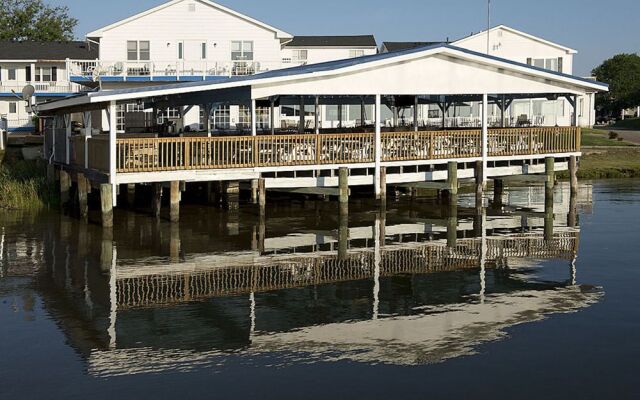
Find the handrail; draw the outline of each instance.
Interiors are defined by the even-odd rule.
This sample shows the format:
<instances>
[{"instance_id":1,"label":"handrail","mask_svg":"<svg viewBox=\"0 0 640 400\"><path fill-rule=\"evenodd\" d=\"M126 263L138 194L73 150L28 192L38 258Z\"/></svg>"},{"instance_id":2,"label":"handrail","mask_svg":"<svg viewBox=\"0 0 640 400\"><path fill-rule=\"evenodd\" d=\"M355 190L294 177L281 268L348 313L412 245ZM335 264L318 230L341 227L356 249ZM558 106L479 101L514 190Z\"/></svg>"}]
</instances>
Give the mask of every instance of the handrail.
<instances>
[{"instance_id":1,"label":"handrail","mask_svg":"<svg viewBox=\"0 0 640 400\"><path fill-rule=\"evenodd\" d=\"M372 163L375 159L374 133L345 133L341 134L313 134L257 136L151 138L117 138L117 171L122 173L203 169L218 169L365 163ZM381 134L381 162L447 159L481 158L482 130L450 131L390 132ZM563 153L580 151L580 128L570 127L490 129L488 136L488 156L495 157Z\"/></svg>"}]
</instances>

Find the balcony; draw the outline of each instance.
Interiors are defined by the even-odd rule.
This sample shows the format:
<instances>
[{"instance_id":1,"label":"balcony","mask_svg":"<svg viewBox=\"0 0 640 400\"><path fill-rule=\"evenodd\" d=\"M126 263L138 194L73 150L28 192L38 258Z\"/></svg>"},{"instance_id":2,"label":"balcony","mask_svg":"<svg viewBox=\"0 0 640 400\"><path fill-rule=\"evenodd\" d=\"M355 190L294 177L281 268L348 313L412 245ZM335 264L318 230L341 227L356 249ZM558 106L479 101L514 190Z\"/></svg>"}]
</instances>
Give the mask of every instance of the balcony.
<instances>
[{"instance_id":1,"label":"balcony","mask_svg":"<svg viewBox=\"0 0 640 400\"><path fill-rule=\"evenodd\" d=\"M67 60L67 69L71 80L75 82L83 82L100 80L105 81L195 81L206 80L216 77L224 77L249 75L293 66L297 64L283 64L283 60L275 61L260 61L246 60L224 61L123 61L83 60Z\"/></svg>"},{"instance_id":2,"label":"balcony","mask_svg":"<svg viewBox=\"0 0 640 400\"><path fill-rule=\"evenodd\" d=\"M10 95L14 92L19 95L20 95L24 87L28 85L34 86L35 90L35 96L66 96L80 91L81 87L77 84L65 81L51 82L21 82L12 81L8 82L0 82L0 94L6 95Z\"/></svg>"}]
</instances>

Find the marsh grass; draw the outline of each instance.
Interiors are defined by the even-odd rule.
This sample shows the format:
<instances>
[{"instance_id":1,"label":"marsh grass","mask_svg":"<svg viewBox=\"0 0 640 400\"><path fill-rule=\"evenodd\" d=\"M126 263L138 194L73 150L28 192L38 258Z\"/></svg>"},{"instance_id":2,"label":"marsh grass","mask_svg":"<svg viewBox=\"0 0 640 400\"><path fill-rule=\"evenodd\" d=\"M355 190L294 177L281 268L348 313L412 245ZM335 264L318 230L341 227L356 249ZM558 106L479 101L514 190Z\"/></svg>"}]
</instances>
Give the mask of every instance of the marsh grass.
<instances>
[{"instance_id":1,"label":"marsh grass","mask_svg":"<svg viewBox=\"0 0 640 400\"><path fill-rule=\"evenodd\" d=\"M14 157L9 157L5 152L1 152L0 157L0 208L7 209L14 209L27 210L40 209L57 204L58 198L54 185L47 182L44 162L40 161L27 161Z\"/></svg>"}]
</instances>

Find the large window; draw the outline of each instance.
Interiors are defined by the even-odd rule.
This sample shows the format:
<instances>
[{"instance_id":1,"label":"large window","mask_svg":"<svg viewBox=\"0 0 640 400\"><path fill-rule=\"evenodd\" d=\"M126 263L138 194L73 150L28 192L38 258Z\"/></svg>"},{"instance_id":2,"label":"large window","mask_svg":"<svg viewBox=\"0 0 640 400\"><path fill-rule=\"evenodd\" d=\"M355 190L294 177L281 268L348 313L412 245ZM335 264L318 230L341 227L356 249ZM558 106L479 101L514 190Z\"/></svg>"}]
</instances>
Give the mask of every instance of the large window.
<instances>
[{"instance_id":1,"label":"large window","mask_svg":"<svg viewBox=\"0 0 640 400\"><path fill-rule=\"evenodd\" d=\"M562 67L562 63L559 58L538 58L530 60L530 64L536 67L541 68L547 69L553 71L558 71L562 72L561 67Z\"/></svg>"},{"instance_id":2,"label":"large window","mask_svg":"<svg viewBox=\"0 0 640 400\"><path fill-rule=\"evenodd\" d=\"M150 60L150 41L127 41L127 61L146 61Z\"/></svg>"},{"instance_id":3,"label":"large window","mask_svg":"<svg viewBox=\"0 0 640 400\"><path fill-rule=\"evenodd\" d=\"M16 69L14 68L9 68L8 71L8 80L16 80Z\"/></svg>"},{"instance_id":4,"label":"large window","mask_svg":"<svg viewBox=\"0 0 640 400\"><path fill-rule=\"evenodd\" d=\"M57 80L57 67L35 67L35 76L34 78L35 82L51 82Z\"/></svg>"},{"instance_id":5,"label":"large window","mask_svg":"<svg viewBox=\"0 0 640 400\"><path fill-rule=\"evenodd\" d=\"M231 58L233 61L242 60L253 60L253 41L231 41Z\"/></svg>"},{"instance_id":6,"label":"large window","mask_svg":"<svg viewBox=\"0 0 640 400\"><path fill-rule=\"evenodd\" d=\"M292 61L295 62L307 62L308 56L308 50L293 50L292 53Z\"/></svg>"},{"instance_id":7,"label":"large window","mask_svg":"<svg viewBox=\"0 0 640 400\"><path fill-rule=\"evenodd\" d=\"M239 107L238 126L240 128L247 128L250 126L251 122L251 116L250 107L244 105L240 105Z\"/></svg>"},{"instance_id":8,"label":"large window","mask_svg":"<svg viewBox=\"0 0 640 400\"><path fill-rule=\"evenodd\" d=\"M15 102L9 102L9 114L16 114L17 112L17 103Z\"/></svg>"},{"instance_id":9,"label":"large window","mask_svg":"<svg viewBox=\"0 0 640 400\"><path fill-rule=\"evenodd\" d=\"M230 107L227 105L223 105L217 107L214 111L214 117L213 115L214 125L215 129L230 129Z\"/></svg>"},{"instance_id":10,"label":"large window","mask_svg":"<svg viewBox=\"0 0 640 400\"><path fill-rule=\"evenodd\" d=\"M355 58L364 56L364 50L350 50L349 53L349 57L351 58Z\"/></svg>"}]
</instances>

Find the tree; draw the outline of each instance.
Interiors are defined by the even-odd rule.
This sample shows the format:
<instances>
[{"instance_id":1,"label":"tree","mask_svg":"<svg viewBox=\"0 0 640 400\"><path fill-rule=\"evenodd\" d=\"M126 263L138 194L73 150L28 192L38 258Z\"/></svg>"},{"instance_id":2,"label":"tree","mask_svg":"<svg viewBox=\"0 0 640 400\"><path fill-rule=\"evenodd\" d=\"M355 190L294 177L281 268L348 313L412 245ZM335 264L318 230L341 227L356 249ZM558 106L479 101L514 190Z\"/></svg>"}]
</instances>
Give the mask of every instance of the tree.
<instances>
[{"instance_id":1,"label":"tree","mask_svg":"<svg viewBox=\"0 0 640 400\"><path fill-rule=\"evenodd\" d=\"M68 7L55 7L47 5L41 0L0 0L0 40L30 41L67 41L73 39L73 31L79 21L70 16Z\"/></svg>"},{"instance_id":2,"label":"tree","mask_svg":"<svg viewBox=\"0 0 640 400\"><path fill-rule=\"evenodd\" d=\"M617 114L622 110L634 107L640 105L640 57L636 54L619 54L605 61L592 72L598 81L604 82L609 84L609 92L598 94L597 102L599 107L604 113L611 114Z\"/></svg>"}]
</instances>

